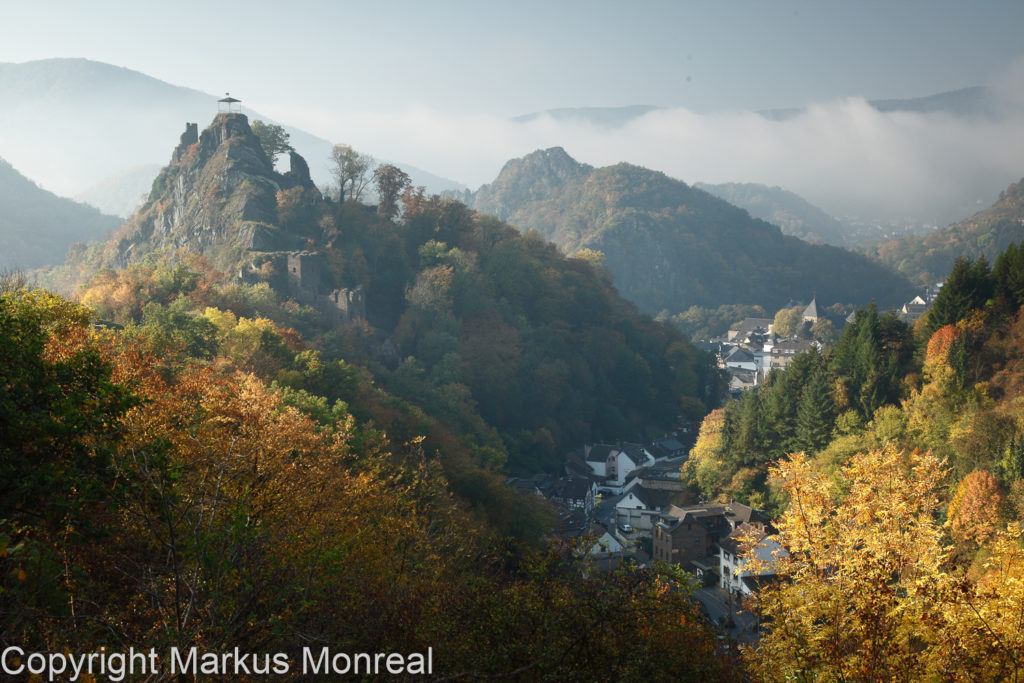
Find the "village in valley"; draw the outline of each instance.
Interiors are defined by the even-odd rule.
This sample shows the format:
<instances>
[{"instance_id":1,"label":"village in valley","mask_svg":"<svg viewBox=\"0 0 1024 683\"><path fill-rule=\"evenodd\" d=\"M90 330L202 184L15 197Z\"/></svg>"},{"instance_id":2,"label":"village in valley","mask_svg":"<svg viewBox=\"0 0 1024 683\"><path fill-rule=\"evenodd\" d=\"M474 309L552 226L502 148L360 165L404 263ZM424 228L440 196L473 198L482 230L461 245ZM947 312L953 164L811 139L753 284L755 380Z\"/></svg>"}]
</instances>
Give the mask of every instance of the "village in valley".
<instances>
[{"instance_id":1,"label":"village in valley","mask_svg":"<svg viewBox=\"0 0 1024 683\"><path fill-rule=\"evenodd\" d=\"M748 642L758 638L759 624L752 608L761 587L774 580L773 562L787 554L772 538L774 531L770 517L763 511L736 501L701 501L684 483L682 470L697 439L699 426L682 420L671 433L649 441L587 444L566 456L562 477L544 474L508 480L510 487L551 501L560 516L555 535L576 543L598 569L611 570L623 561L646 565L659 561L676 566L688 576L704 615L730 638ZM808 303L788 307L801 313L796 336L782 337L774 332L775 318L746 318L722 337L693 344L715 354L732 397L759 386L772 370L784 370L797 354L824 347L828 340L814 337L811 331L821 329L818 322L830 320L820 314L814 298ZM904 304L895 313L901 319L912 324L927 311L942 284ZM843 323L853 321L855 313L850 312Z\"/></svg>"}]
</instances>

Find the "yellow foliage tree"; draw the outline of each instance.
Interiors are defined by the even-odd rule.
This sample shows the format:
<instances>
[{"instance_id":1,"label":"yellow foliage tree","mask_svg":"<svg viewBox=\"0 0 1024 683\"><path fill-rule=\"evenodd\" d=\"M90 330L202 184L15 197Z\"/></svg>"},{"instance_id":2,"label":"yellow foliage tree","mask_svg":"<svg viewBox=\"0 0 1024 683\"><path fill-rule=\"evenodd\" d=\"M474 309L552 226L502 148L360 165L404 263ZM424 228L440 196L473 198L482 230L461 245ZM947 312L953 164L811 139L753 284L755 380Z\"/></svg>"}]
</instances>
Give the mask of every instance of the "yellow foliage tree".
<instances>
[{"instance_id":1,"label":"yellow foliage tree","mask_svg":"<svg viewBox=\"0 0 1024 683\"><path fill-rule=\"evenodd\" d=\"M684 475L694 480L707 497L711 497L717 492L723 490L728 483L721 451L724 437L725 409L720 407L710 412L702 421L697 440L683 469Z\"/></svg>"},{"instance_id":2,"label":"yellow foliage tree","mask_svg":"<svg viewBox=\"0 0 1024 683\"><path fill-rule=\"evenodd\" d=\"M944 563L951 549L943 540L943 529L937 518L945 469L942 460L927 452L902 453L889 446L853 456L837 481L816 470L805 454L796 454L772 469L772 477L788 495L789 507L777 523L777 542L790 553L772 563L781 580L760 594L759 609L770 628L758 645L746 652L751 669L765 680L927 680L958 678L969 680L1017 680L1021 672L1022 633L1019 620L1024 618L1024 566L1018 525L997 533L985 575L977 582L947 573Z\"/></svg>"}]
</instances>

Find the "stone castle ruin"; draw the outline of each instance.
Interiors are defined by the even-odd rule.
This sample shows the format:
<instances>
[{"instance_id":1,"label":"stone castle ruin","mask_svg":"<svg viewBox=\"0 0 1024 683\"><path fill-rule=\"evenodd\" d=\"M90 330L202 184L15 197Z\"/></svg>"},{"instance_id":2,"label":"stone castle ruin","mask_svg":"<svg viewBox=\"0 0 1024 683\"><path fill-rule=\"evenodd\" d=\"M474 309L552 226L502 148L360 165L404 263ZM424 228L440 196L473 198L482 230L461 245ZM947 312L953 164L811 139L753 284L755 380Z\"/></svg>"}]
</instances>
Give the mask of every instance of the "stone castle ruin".
<instances>
[{"instance_id":1,"label":"stone castle ruin","mask_svg":"<svg viewBox=\"0 0 1024 683\"><path fill-rule=\"evenodd\" d=\"M286 260L288 293L298 301L315 307L328 323L336 326L350 323L356 320L365 319L365 297L362 287L357 287L352 289L340 288L328 291L324 285L323 272L323 257L319 252L311 251L288 252Z\"/></svg>"}]
</instances>

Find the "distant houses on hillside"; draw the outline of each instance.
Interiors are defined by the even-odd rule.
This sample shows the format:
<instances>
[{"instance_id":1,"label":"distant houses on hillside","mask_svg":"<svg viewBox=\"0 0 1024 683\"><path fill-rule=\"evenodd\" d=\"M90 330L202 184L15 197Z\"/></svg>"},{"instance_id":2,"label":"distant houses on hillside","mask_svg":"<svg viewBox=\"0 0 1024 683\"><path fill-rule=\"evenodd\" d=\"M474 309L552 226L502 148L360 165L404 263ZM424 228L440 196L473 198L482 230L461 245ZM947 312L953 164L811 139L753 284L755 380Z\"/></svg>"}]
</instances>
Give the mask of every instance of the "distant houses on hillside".
<instances>
[{"instance_id":1,"label":"distant houses on hillside","mask_svg":"<svg viewBox=\"0 0 1024 683\"><path fill-rule=\"evenodd\" d=\"M548 499L559 513L559 525L554 534L564 539L589 538L578 553L595 558L603 569L630 558L638 562L664 562L680 566L706 586L715 586L738 598L756 594L758 587L773 580L772 561L786 552L770 538L774 530L766 513L741 503L693 503L692 495L685 490L680 471L693 445L695 433L690 426L645 443L627 442L587 444L567 457L563 476L541 475L509 480L509 484L525 493ZM754 562L746 558L748 548L753 550Z\"/></svg>"},{"instance_id":2,"label":"distant houses on hillside","mask_svg":"<svg viewBox=\"0 0 1024 683\"><path fill-rule=\"evenodd\" d=\"M760 385L772 369L784 369L796 355L814 348L821 349L826 340L803 337L782 337L774 332L774 319L749 317L739 323L724 336L707 341L693 343L699 348L715 354L718 359L718 366L727 374L730 393L735 396ZM923 294L902 305L896 312L899 318L909 323L913 323L927 312L941 285L934 289L930 288ZM799 312L805 335L823 317L815 298ZM843 321L831 318L833 324L843 325ZM845 322L851 322L854 315L851 311ZM798 303L784 308L794 308Z\"/></svg>"}]
</instances>

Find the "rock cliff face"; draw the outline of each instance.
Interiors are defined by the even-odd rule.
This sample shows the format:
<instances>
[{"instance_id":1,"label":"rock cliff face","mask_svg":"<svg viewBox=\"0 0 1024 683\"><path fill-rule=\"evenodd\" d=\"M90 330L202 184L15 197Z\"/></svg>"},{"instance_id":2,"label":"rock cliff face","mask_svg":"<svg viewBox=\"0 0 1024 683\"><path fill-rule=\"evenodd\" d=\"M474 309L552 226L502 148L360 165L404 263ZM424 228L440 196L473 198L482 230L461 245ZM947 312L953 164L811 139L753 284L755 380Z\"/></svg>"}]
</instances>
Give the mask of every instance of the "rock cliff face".
<instances>
[{"instance_id":1,"label":"rock cliff face","mask_svg":"<svg viewBox=\"0 0 1024 683\"><path fill-rule=\"evenodd\" d=\"M246 116L239 113L220 113L200 135L196 124L188 124L168 166L163 169L154 182L148 200L119 233L104 255L105 265L122 267L155 249L183 249L204 254L219 266L233 269L249 250L266 251L294 249L301 246L301 240L278 227L276 211L278 191L300 186L313 193L318 192L310 180L308 166L299 155L292 153L290 172L283 174L275 172L250 127Z\"/></svg>"}]
</instances>

